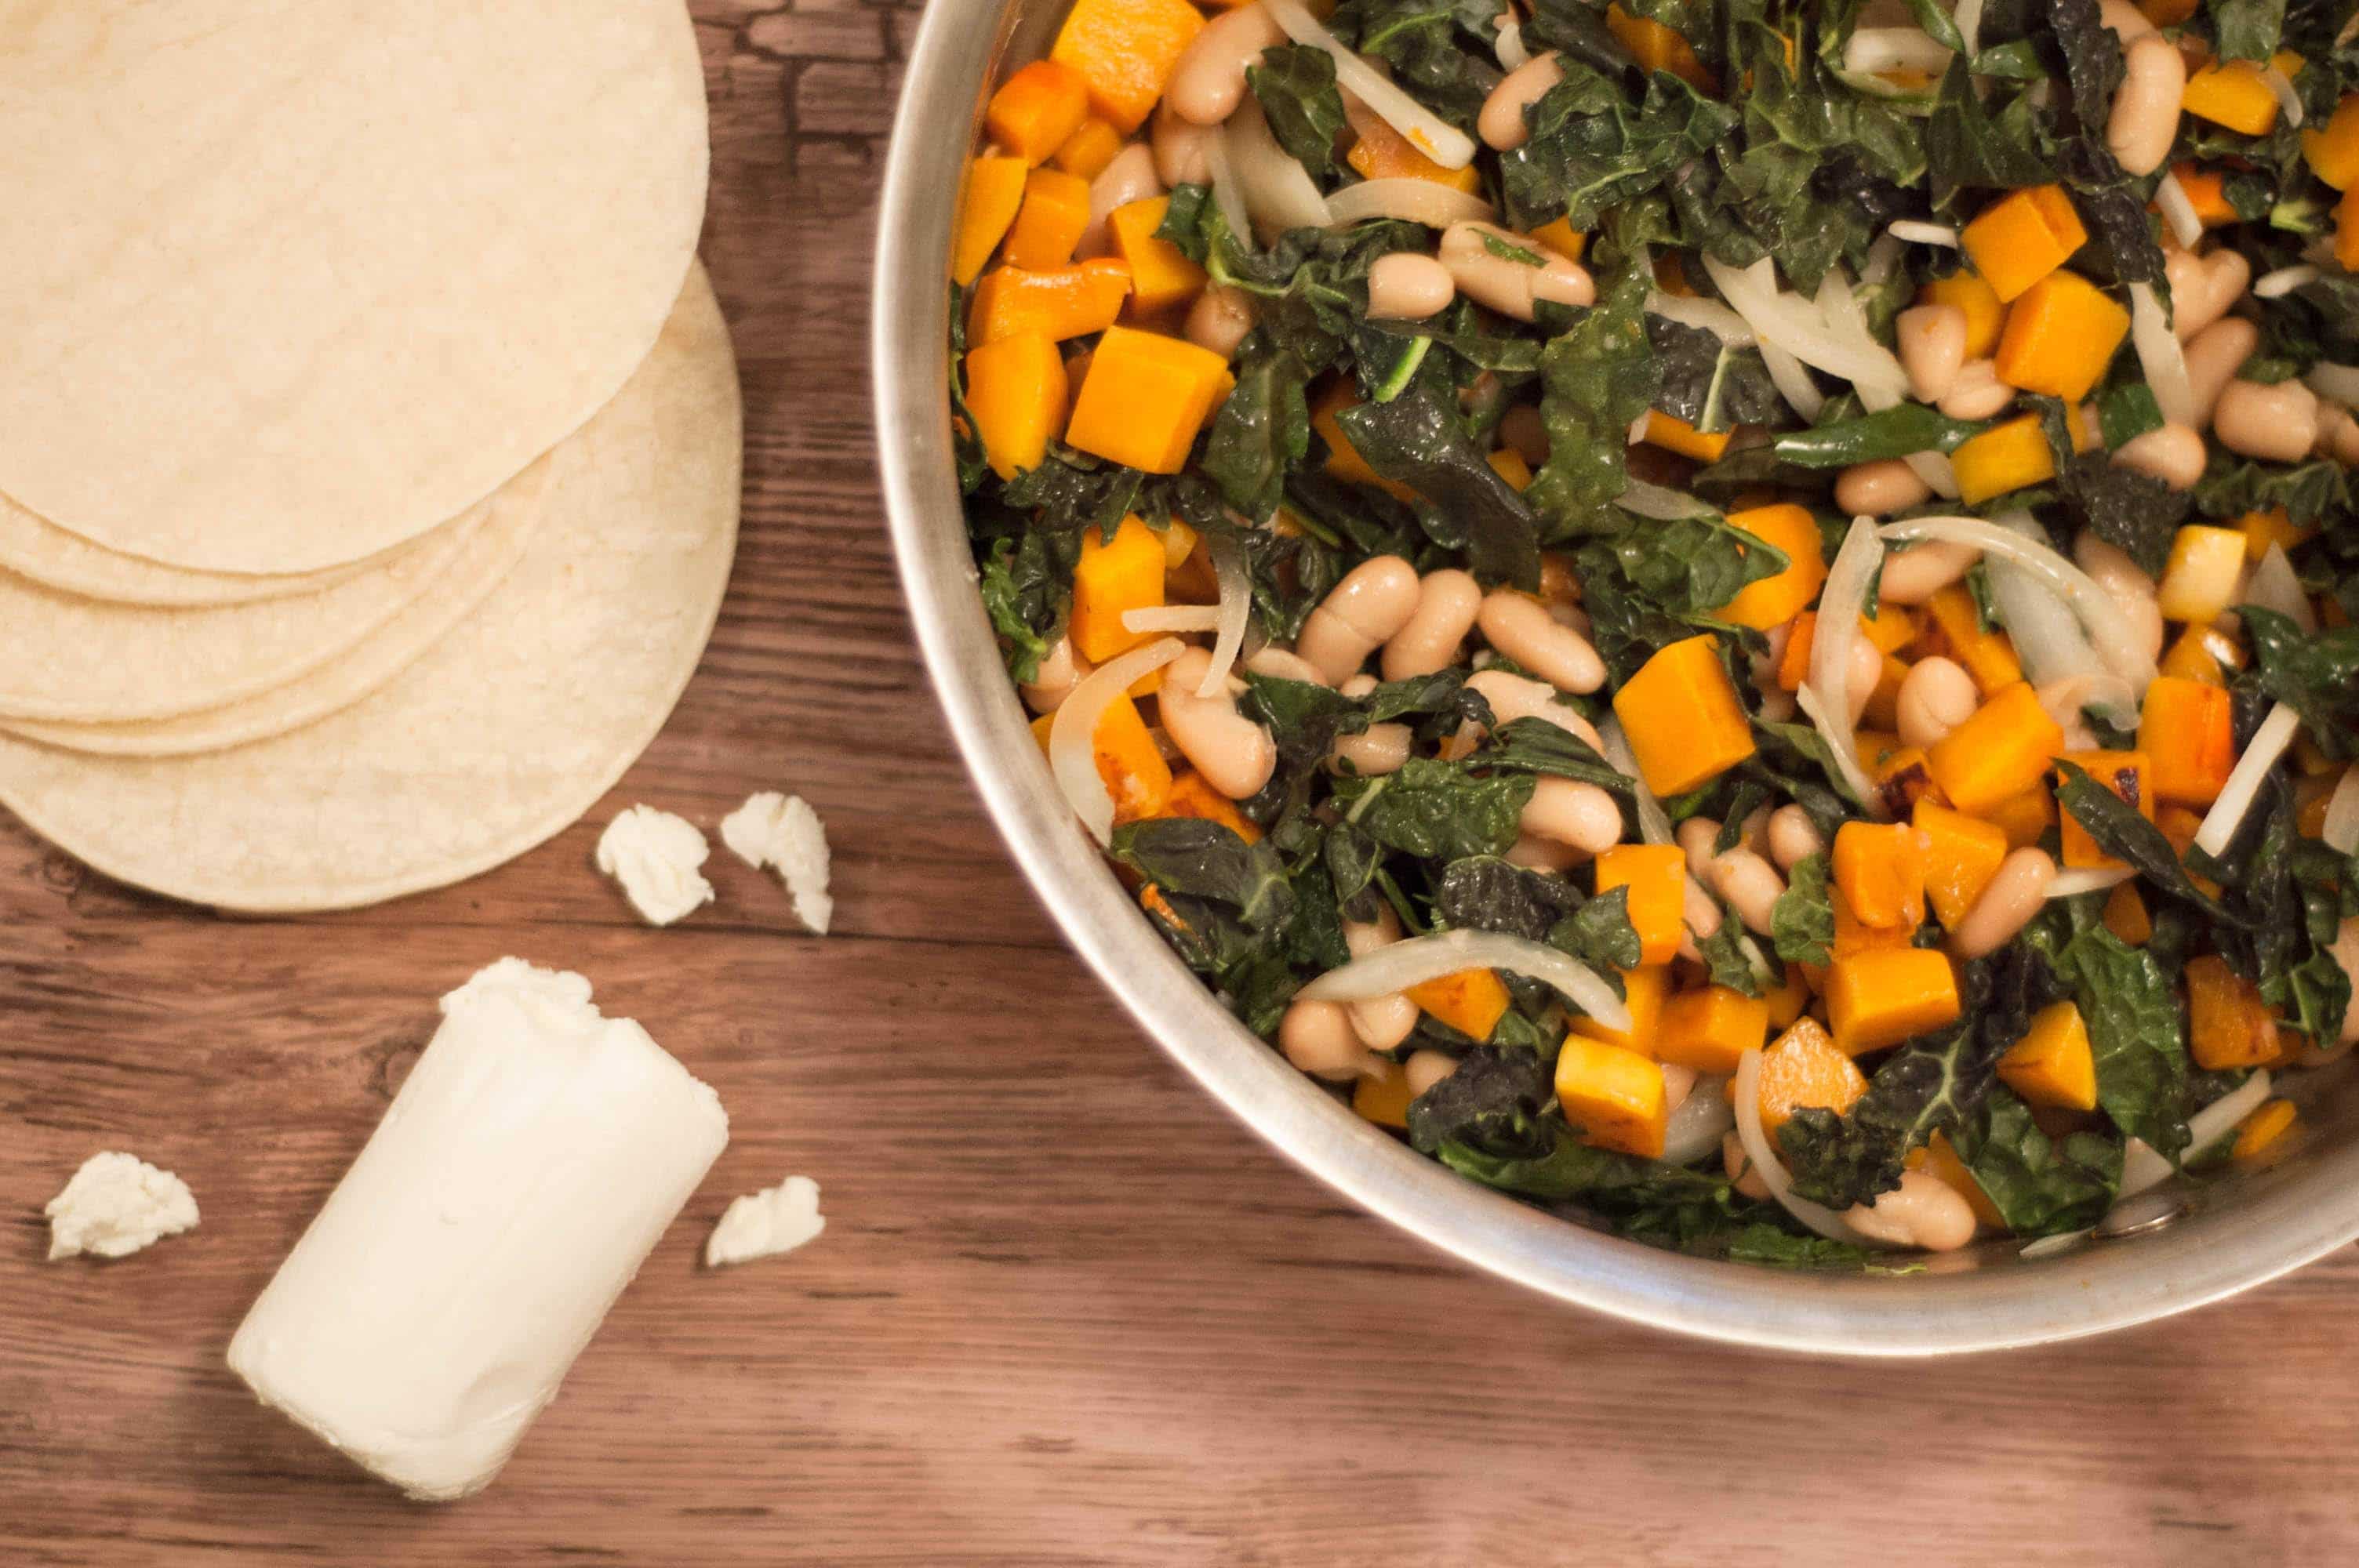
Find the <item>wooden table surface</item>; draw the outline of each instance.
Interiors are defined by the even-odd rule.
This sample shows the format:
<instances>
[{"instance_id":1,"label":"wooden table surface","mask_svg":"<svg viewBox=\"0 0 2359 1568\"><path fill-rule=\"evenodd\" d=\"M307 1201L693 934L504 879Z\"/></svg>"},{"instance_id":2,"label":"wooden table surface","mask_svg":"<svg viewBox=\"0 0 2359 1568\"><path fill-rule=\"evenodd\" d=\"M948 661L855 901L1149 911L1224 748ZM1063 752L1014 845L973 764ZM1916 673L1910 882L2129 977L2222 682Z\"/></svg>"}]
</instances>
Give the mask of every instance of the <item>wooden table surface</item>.
<instances>
[{"instance_id":1,"label":"wooden table surface","mask_svg":"<svg viewBox=\"0 0 2359 1568\"><path fill-rule=\"evenodd\" d=\"M2347 1459L2359 1434L2349 1347L2359 1328L2359 1265L2349 1252L2225 1306L2079 1346L1913 1366L1738 1354L1608 1324L1470 1273L1338 1200L1225 1118L1118 1015L1055 935L984 818L942 731L895 591L864 418L864 277L879 159L915 4L813 0L699 5L713 103L714 202L705 251L736 331L748 388L747 526L734 588L703 671L663 738L592 818L505 870L457 889L344 917L258 924L214 918L123 890L0 823L0 1564L1706 1564L2027 1562L2201 1565L2350 1562L2359 1519ZM734 1116L733 1143L493 1491L455 1508L407 1506L251 1400L222 1362L234 1326L375 1123L450 987L506 953L575 968L720 1089ZM751 790L800 791L831 825L840 901L833 937L800 935L777 889L717 853L718 905L670 932L640 928L588 862L599 825L635 800L713 823ZM179 1172L200 1195L202 1228L126 1262L46 1264L40 1206L88 1153L118 1146ZM712 1275L694 1259L727 1197L796 1172L822 1182L828 1233L795 1257Z\"/></svg>"}]
</instances>

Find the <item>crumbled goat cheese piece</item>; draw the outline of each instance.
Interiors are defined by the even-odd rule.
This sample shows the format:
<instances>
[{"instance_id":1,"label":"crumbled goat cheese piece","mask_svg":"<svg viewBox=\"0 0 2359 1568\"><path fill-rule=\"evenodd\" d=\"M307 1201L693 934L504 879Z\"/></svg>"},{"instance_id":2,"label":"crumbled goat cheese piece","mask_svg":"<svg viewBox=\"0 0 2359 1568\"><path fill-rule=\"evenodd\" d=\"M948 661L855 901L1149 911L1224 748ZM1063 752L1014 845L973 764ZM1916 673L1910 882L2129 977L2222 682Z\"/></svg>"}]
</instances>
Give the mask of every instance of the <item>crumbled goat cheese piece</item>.
<instances>
[{"instance_id":1,"label":"crumbled goat cheese piece","mask_svg":"<svg viewBox=\"0 0 2359 1568\"><path fill-rule=\"evenodd\" d=\"M777 792L762 792L752 796L721 823L721 836L729 849L755 869L777 869L791 896L798 919L815 934L827 935L834 904L829 892L831 858L823 825L814 810L799 796L789 797Z\"/></svg>"},{"instance_id":2,"label":"crumbled goat cheese piece","mask_svg":"<svg viewBox=\"0 0 2359 1568\"><path fill-rule=\"evenodd\" d=\"M813 1179L797 1174L777 1186L733 1200L708 1240L704 1260L709 1268L720 1268L792 1251L821 1236L826 1224L819 1209L820 1188Z\"/></svg>"},{"instance_id":3,"label":"crumbled goat cheese piece","mask_svg":"<svg viewBox=\"0 0 2359 1568\"><path fill-rule=\"evenodd\" d=\"M714 898L713 887L700 872L711 851L703 834L683 817L639 805L617 816L601 837L594 858L599 871L617 881L634 908L650 924L662 927L677 922Z\"/></svg>"},{"instance_id":4,"label":"crumbled goat cheese piece","mask_svg":"<svg viewBox=\"0 0 2359 1568\"><path fill-rule=\"evenodd\" d=\"M109 1152L91 1156L44 1211L51 1226L50 1261L85 1254L112 1259L130 1256L166 1237L193 1229L200 1222L199 1209L190 1190L179 1178L126 1153Z\"/></svg>"}]
</instances>

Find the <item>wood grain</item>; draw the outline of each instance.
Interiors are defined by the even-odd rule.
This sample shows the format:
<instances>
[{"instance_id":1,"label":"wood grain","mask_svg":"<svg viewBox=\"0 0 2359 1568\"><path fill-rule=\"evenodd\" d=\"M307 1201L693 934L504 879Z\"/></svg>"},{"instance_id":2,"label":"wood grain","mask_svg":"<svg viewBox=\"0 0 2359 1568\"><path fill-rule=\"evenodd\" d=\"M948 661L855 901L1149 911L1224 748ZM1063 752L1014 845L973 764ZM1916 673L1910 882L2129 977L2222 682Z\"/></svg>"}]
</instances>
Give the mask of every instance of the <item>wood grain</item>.
<instances>
[{"instance_id":1,"label":"wood grain","mask_svg":"<svg viewBox=\"0 0 2359 1568\"><path fill-rule=\"evenodd\" d=\"M764 6L698 5L714 104L715 201L705 249L737 332L749 391L748 527L735 587L706 667L661 741L593 818L519 863L463 887L351 916L286 924L221 921L122 890L0 825L0 1563L14 1568L255 1563L996 1564L1451 1564L2329 1563L2350 1560L2359 1512L2343 1458L2359 1436L2347 1349L2359 1328L2359 1267L2349 1253L2226 1306L2077 1347L1908 1367L1760 1357L1608 1325L1470 1274L1335 1199L1233 1125L1112 1011L1016 879L945 741L893 587L864 412L866 243L882 139L915 5L822 0ZM235 1322L367 1133L432 1023L435 995L508 952L577 968L721 1089L735 1118L733 1146L492 1493L454 1509L405 1506L250 1401L221 1363ZM598 824L637 799L711 822L755 787L798 789L826 816L838 849L839 935L799 936L777 890L718 856L719 907L668 933L641 930L586 863ZM203 1228L121 1265L45 1265L39 1206L90 1152L125 1146L187 1175L205 1209ZM824 1184L829 1232L792 1260L708 1276L693 1257L726 1198L797 1171Z\"/></svg>"}]
</instances>

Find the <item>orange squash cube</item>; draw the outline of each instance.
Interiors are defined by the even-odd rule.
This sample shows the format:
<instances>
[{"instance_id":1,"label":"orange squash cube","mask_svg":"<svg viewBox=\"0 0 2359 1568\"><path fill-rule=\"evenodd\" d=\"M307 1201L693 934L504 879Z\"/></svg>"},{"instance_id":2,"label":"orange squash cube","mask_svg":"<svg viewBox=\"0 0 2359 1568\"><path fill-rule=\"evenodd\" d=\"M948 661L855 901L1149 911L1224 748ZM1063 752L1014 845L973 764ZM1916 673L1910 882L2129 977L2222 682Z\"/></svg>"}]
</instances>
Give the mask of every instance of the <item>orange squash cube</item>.
<instances>
[{"instance_id":1,"label":"orange squash cube","mask_svg":"<svg viewBox=\"0 0 2359 1568\"><path fill-rule=\"evenodd\" d=\"M2021 665L2006 632L1984 628L1973 594L1962 585L1952 584L1936 591L1927 604L1926 611L1939 636L1941 650L1965 668L1984 697L2024 679Z\"/></svg>"},{"instance_id":2,"label":"orange squash cube","mask_svg":"<svg viewBox=\"0 0 2359 1568\"><path fill-rule=\"evenodd\" d=\"M1234 802L1213 788L1197 771L1190 769L1174 778L1159 816L1209 820L1227 827L1248 844L1259 841L1263 830L1239 811Z\"/></svg>"},{"instance_id":3,"label":"orange squash cube","mask_svg":"<svg viewBox=\"0 0 2359 1568\"><path fill-rule=\"evenodd\" d=\"M2000 302L2012 302L2065 263L2087 240L2087 232L2063 188L2050 185L2016 190L1985 208L1962 231L1961 241L1977 273L1988 282Z\"/></svg>"},{"instance_id":4,"label":"orange squash cube","mask_svg":"<svg viewBox=\"0 0 2359 1568\"><path fill-rule=\"evenodd\" d=\"M1187 0L1076 0L1051 49L1050 59L1074 69L1085 81L1090 108L1126 135L1136 132L1155 108L1180 58L1205 26L1205 17Z\"/></svg>"},{"instance_id":5,"label":"orange squash cube","mask_svg":"<svg viewBox=\"0 0 2359 1568\"><path fill-rule=\"evenodd\" d=\"M1130 203L1114 210L1108 218L1109 233L1118 254L1130 268L1135 308L1150 313L1192 302L1209 280L1205 271L1171 243L1156 237L1170 204L1167 195Z\"/></svg>"},{"instance_id":6,"label":"orange squash cube","mask_svg":"<svg viewBox=\"0 0 2359 1568\"><path fill-rule=\"evenodd\" d=\"M1652 1159L1663 1154L1668 1119L1667 1092L1660 1065L1636 1052L1573 1034L1564 1041L1555 1068L1555 1089L1567 1120L1582 1130L1585 1141L1596 1146Z\"/></svg>"},{"instance_id":7,"label":"orange squash cube","mask_svg":"<svg viewBox=\"0 0 2359 1568\"><path fill-rule=\"evenodd\" d=\"M1078 72L1057 59L1036 60L1019 69L993 94L985 113L986 130L997 145L1035 166L1046 161L1079 130L1088 115L1088 86Z\"/></svg>"},{"instance_id":8,"label":"orange squash cube","mask_svg":"<svg viewBox=\"0 0 2359 1568\"><path fill-rule=\"evenodd\" d=\"M1838 1048L1854 1056L1885 1048L1954 1021L1962 1011L1954 970L1948 957L1938 950L1902 946L1838 957L1830 967L1824 992L1832 1036Z\"/></svg>"},{"instance_id":9,"label":"orange squash cube","mask_svg":"<svg viewBox=\"0 0 2359 1568\"><path fill-rule=\"evenodd\" d=\"M1962 501L1973 506L2013 491L2045 482L2056 476L2054 455L2037 415L2026 415L1977 434L1960 445L1951 458Z\"/></svg>"},{"instance_id":10,"label":"orange squash cube","mask_svg":"<svg viewBox=\"0 0 2359 1568\"><path fill-rule=\"evenodd\" d=\"M1408 1107L1413 1099L1405 1072L1387 1061L1383 1071L1361 1076L1354 1082L1352 1101L1354 1113L1374 1124L1397 1130L1406 1130Z\"/></svg>"},{"instance_id":11,"label":"orange squash cube","mask_svg":"<svg viewBox=\"0 0 2359 1568\"><path fill-rule=\"evenodd\" d=\"M1069 444L1091 454L1149 472L1167 474L1180 472L1201 427L1232 383L1226 362L1219 355L1185 341L1123 327L1106 329L1093 354L1066 438Z\"/></svg>"},{"instance_id":12,"label":"orange squash cube","mask_svg":"<svg viewBox=\"0 0 2359 1568\"><path fill-rule=\"evenodd\" d=\"M1031 271L1045 272L1066 267L1072 262L1074 249L1090 218L1089 181L1082 178L1052 168L1034 168L1027 178L1025 198L1004 249L1008 265Z\"/></svg>"},{"instance_id":13,"label":"orange squash cube","mask_svg":"<svg viewBox=\"0 0 2359 1568\"><path fill-rule=\"evenodd\" d=\"M1734 432L1725 430L1706 435L1686 421L1658 410L1649 410L1646 416L1641 439L1647 444L1704 462L1716 462L1725 452Z\"/></svg>"},{"instance_id":14,"label":"orange squash cube","mask_svg":"<svg viewBox=\"0 0 2359 1568\"><path fill-rule=\"evenodd\" d=\"M1788 622L1815 600L1827 575L1818 523L1807 509L1788 503L1728 513L1727 521L1733 526L1760 538L1787 556L1788 565L1777 574L1751 583L1714 612L1716 618L1736 625L1764 631Z\"/></svg>"},{"instance_id":15,"label":"orange squash cube","mask_svg":"<svg viewBox=\"0 0 2359 1568\"><path fill-rule=\"evenodd\" d=\"M1408 178L1423 179L1471 195L1481 191L1481 171L1472 164L1453 170L1438 164L1386 122L1372 114L1358 114L1352 122L1358 138L1345 155L1345 162L1364 179Z\"/></svg>"},{"instance_id":16,"label":"orange squash cube","mask_svg":"<svg viewBox=\"0 0 2359 1568\"><path fill-rule=\"evenodd\" d=\"M2060 753L2058 761L2077 765L2101 784L2151 821L2156 802L2146 780L2151 765L2145 752L2093 751ZM2060 816L2062 865L2073 869L2123 869L2126 863L2105 852L2069 810Z\"/></svg>"},{"instance_id":17,"label":"orange squash cube","mask_svg":"<svg viewBox=\"0 0 2359 1568\"><path fill-rule=\"evenodd\" d=\"M1130 697L1119 695L1102 714L1093 738L1093 761L1114 806L1114 822L1117 826L1162 816L1174 782L1169 768ZM1044 753L1048 752L1055 714L1041 714L1030 726Z\"/></svg>"},{"instance_id":18,"label":"orange squash cube","mask_svg":"<svg viewBox=\"0 0 2359 1568\"><path fill-rule=\"evenodd\" d=\"M1625 1003L1633 1022L1626 1032L1611 1029L1586 1015L1575 1015L1570 1027L1576 1033L1651 1056L1655 1051L1661 1015L1669 990L1668 966L1644 966L1622 973Z\"/></svg>"},{"instance_id":19,"label":"orange squash cube","mask_svg":"<svg viewBox=\"0 0 2359 1568\"><path fill-rule=\"evenodd\" d=\"M2189 1003L2190 1052L2197 1065L2209 1072L2247 1068L2274 1062L2278 1053L2278 1020L2252 982L2236 974L2219 957L2207 955L2187 960L2184 972Z\"/></svg>"},{"instance_id":20,"label":"orange squash cube","mask_svg":"<svg viewBox=\"0 0 2359 1568\"><path fill-rule=\"evenodd\" d=\"M1351 378L1342 377L1335 380L1311 404L1311 427L1326 446L1325 471L1332 477L1347 483L1364 484L1383 491L1408 504L1418 499L1415 491L1378 474L1352 446L1336 416L1362 401Z\"/></svg>"},{"instance_id":21,"label":"orange squash cube","mask_svg":"<svg viewBox=\"0 0 2359 1568\"><path fill-rule=\"evenodd\" d=\"M1999 870L2010 848L2007 835L1995 824L1967 816L1931 800L1918 801L1911 820L1925 842L1925 891L1936 914L1946 928L1956 928Z\"/></svg>"},{"instance_id":22,"label":"orange squash cube","mask_svg":"<svg viewBox=\"0 0 2359 1568\"><path fill-rule=\"evenodd\" d=\"M1848 821L1837 831L1832 850L1833 881L1858 919L1867 925L1912 932L1923 923L1930 845L1927 838L1909 823L1878 824Z\"/></svg>"},{"instance_id":23,"label":"orange squash cube","mask_svg":"<svg viewBox=\"0 0 2359 1568\"><path fill-rule=\"evenodd\" d=\"M1595 858L1595 891L1600 896L1617 887L1626 889L1628 915L1640 939L1643 966L1667 965L1676 956L1682 938L1686 871L1684 853L1675 845L1628 844L1607 849Z\"/></svg>"},{"instance_id":24,"label":"orange squash cube","mask_svg":"<svg viewBox=\"0 0 2359 1568\"><path fill-rule=\"evenodd\" d=\"M1916 300L1917 304L1947 304L1958 308L1967 319L1967 335L1964 352L1967 361L1989 357L1999 341L2007 308L1989 283L1972 271L1962 271L1949 277L1931 280L1920 287Z\"/></svg>"},{"instance_id":25,"label":"orange squash cube","mask_svg":"<svg viewBox=\"0 0 2359 1568\"><path fill-rule=\"evenodd\" d=\"M2083 1111L2096 1108L2096 1078L2091 1041L2080 1011L2071 1000L2062 1000L2047 1007L2034 1017L2027 1033L2003 1055L1997 1066L1998 1076L2031 1105Z\"/></svg>"},{"instance_id":26,"label":"orange squash cube","mask_svg":"<svg viewBox=\"0 0 2359 1568\"><path fill-rule=\"evenodd\" d=\"M2130 330L2130 312L2077 274L2060 270L2039 280L2024 292L2010 309L1995 363L1998 379L2022 390L2060 397L2076 405L2099 383Z\"/></svg>"},{"instance_id":27,"label":"orange squash cube","mask_svg":"<svg viewBox=\"0 0 2359 1568\"><path fill-rule=\"evenodd\" d=\"M1408 989L1403 994L1426 1013L1476 1042L1486 1041L1511 1003L1505 984L1488 968L1473 968L1443 975Z\"/></svg>"},{"instance_id":28,"label":"orange squash cube","mask_svg":"<svg viewBox=\"0 0 2359 1568\"><path fill-rule=\"evenodd\" d=\"M2120 883L2111 890L2102 912L2101 922L2111 934L2129 946L2143 946L2153 935L2152 919L2133 880Z\"/></svg>"},{"instance_id":29,"label":"orange squash cube","mask_svg":"<svg viewBox=\"0 0 2359 1568\"><path fill-rule=\"evenodd\" d=\"M1846 1115L1868 1088L1868 1081L1850 1056L1838 1048L1823 1027L1812 1019L1802 1017L1764 1050L1758 1087L1758 1110L1764 1130L1774 1145L1781 1129L1799 1109L1818 1108Z\"/></svg>"},{"instance_id":30,"label":"orange squash cube","mask_svg":"<svg viewBox=\"0 0 2359 1568\"><path fill-rule=\"evenodd\" d=\"M1083 530L1079 561L1075 568L1069 633L1074 649L1093 665L1102 664L1157 638L1158 633L1128 631L1123 619L1129 611L1159 607L1165 603L1166 555L1163 538L1136 515L1125 516L1110 541L1094 526Z\"/></svg>"},{"instance_id":31,"label":"orange squash cube","mask_svg":"<svg viewBox=\"0 0 2359 1568\"><path fill-rule=\"evenodd\" d=\"M1022 202L1029 169L1022 158L986 155L971 160L962 192L960 216L953 244L951 276L961 287L973 285L1016 217Z\"/></svg>"},{"instance_id":32,"label":"orange squash cube","mask_svg":"<svg viewBox=\"0 0 2359 1568\"><path fill-rule=\"evenodd\" d=\"M985 276L973 290L969 314L968 340L971 346L985 345L1019 333L1037 332L1056 341L1103 331L1113 325L1132 288L1127 265L1110 259L1097 259L1040 272L1006 265Z\"/></svg>"},{"instance_id":33,"label":"orange squash cube","mask_svg":"<svg viewBox=\"0 0 2359 1568\"><path fill-rule=\"evenodd\" d=\"M1994 694L1969 718L1929 751L1929 767L1946 797L1959 810L1977 816L1997 804L2039 784L2056 755L2063 750L2063 731L2046 713L2028 683L2018 682Z\"/></svg>"},{"instance_id":34,"label":"orange squash cube","mask_svg":"<svg viewBox=\"0 0 2359 1568\"><path fill-rule=\"evenodd\" d=\"M2149 760L2147 776L2156 800L2189 806L2206 807L2217 799L2237 760L2233 730L2233 696L2223 687L2167 676L2150 682L2143 700L2138 735L2140 752Z\"/></svg>"},{"instance_id":35,"label":"orange squash cube","mask_svg":"<svg viewBox=\"0 0 2359 1568\"><path fill-rule=\"evenodd\" d=\"M1767 1037L1771 1017L1768 1000L1746 996L1732 988L1714 985L1674 995L1664 1004L1656 1036L1656 1055L1663 1062L1684 1065L1701 1073L1726 1075L1735 1073L1745 1051L1760 1047Z\"/></svg>"},{"instance_id":36,"label":"orange squash cube","mask_svg":"<svg viewBox=\"0 0 2359 1568\"><path fill-rule=\"evenodd\" d=\"M1124 148L1124 134L1110 123L1092 115L1058 150L1052 158L1058 168L1086 180L1094 180Z\"/></svg>"},{"instance_id":37,"label":"orange squash cube","mask_svg":"<svg viewBox=\"0 0 2359 1568\"><path fill-rule=\"evenodd\" d=\"M1040 333L1017 333L972 350L965 358L966 405L992 470L1004 481L1039 464L1045 457L1048 441L1063 428L1069 394L1067 373L1054 342Z\"/></svg>"},{"instance_id":38,"label":"orange squash cube","mask_svg":"<svg viewBox=\"0 0 2359 1568\"><path fill-rule=\"evenodd\" d=\"M1697 636L1659 649L1614 696L1613 704L1649 789L1659 796L1683 794L1752 756L1756 749L1748 717L1722 663L1715 637Z\"/></svg>"},{"instance_id":39,"label":"orange squash cube","mask_svg":"<svg viewBox=\"0 0 2359 1568\"><path fill-rule=\"evenodd\" d=\"M1647 72L1665 71L1681 78L1709 96L1718 93L1719 83L1681 34L1660 23L1633 16L1618 4L1608 5L1605 17L1607 27Z\"/></svg>"}]
</instances>

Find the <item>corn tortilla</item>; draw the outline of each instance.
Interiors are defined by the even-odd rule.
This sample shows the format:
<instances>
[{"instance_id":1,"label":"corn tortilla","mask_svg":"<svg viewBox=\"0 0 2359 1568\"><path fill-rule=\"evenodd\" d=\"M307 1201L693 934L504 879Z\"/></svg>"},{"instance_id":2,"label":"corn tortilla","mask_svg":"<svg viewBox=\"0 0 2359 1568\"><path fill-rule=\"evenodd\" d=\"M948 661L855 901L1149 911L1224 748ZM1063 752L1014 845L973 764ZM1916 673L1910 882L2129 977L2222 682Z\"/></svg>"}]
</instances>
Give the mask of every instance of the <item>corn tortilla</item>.
<instances>
[{"instance_id":1,"label":"corn tortilla","mask_svg":"<svg viewBox=\"0 0 2359 1568\"><path fill-rule=\"evenodd\" d=\"M743 413L729 337L707 278L697 270L647 362L608 408L554 454L549 492L524 559L477 611L382 690L318 724L254 745L183 759L96 758L0 736L0 800L47 838L102 872L168 895L231 910L288 912L354 907L456 881L508 860L572 824L625 770L662 726L701 657L724 592L738 528Z\"/></svg>"},{"instance_id":2,"label":"corn tortilla","mask_svg":"<svg viewBox=\"0 0 2359 1568\"><path fill-rule=\"evenodd\" d=\"M165 608L205 608L298 596L317 591L371 568L389 564L395 553L426 548L438 536L432 531L371 559L307 573L264 575L201 572L168 566L104 548L32 514L0 494L0 569L56 590L112 602Z\"/></svg>"},{"instance_id":3,"label":"corn tortilla","mask_svg":"<svg viewBox=\"0 0 2359 1568\"><path fill-rule=\"evenodd\" d=\"M313 571L372 557L475 505L611 400L647 354L681 288L701 223L710 161L701 68L692 26L680 0L78 0L5 8L0 59L0 492L41 517L116 552L192 570L272 575Z\"/></svg>"}]
</instances>

